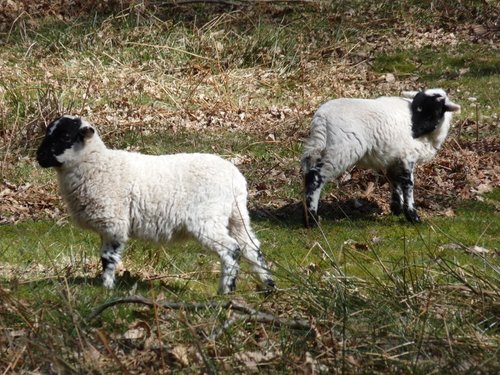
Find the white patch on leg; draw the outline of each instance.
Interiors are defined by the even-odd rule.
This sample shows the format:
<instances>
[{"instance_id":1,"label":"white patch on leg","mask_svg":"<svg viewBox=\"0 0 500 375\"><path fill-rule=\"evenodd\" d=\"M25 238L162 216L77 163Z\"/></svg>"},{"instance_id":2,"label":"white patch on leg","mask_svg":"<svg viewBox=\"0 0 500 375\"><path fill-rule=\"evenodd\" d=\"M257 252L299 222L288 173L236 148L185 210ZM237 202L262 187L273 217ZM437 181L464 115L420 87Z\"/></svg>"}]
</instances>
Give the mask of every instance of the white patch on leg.
<instances>
[{"instance_id":1,"label":"white patch on leg","mask_svg":"<svg viewBox=\"0 0 500 375\"><path fill-rule=\"evenodd\" d=\"M321 188L319 187L310 195L311 201L310 207L308 207L309 210L317 213L318 209L319 201L321 192Z\"/></svg>"},{"instance_id":2,"label":"white patch on leg","mask_svg":"<svg viewBox=\"0 0 500 375\"><path fill-rule=\"evenodd\" d=\"M113 289L114 287L114 275L108 274L110 273L105 272L102 277L103 279L103 286L108 289Z\"/></svg>"},{"instance_id":3,"label":"white patch on leg","mask_svg":"<svg viewBox=\"0 0 500 375\"><path fill-rule=\"evenodd\" d=\"M228 251L224 252L226 253L221 254L221 267L222 265L221 274L219 292L219 294L227 294L233 292L235 289L235 285L239 270L240 269L238 261L234 259Z\"/></svg>"}]
</instances>

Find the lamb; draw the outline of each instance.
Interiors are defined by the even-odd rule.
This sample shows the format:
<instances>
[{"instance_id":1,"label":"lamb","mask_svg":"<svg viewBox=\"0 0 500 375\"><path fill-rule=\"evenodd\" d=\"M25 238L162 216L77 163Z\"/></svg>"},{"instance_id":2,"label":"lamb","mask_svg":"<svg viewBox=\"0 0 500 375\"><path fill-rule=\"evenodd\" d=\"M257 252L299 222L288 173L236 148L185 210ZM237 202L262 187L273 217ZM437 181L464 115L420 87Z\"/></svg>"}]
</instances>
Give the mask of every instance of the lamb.
<instances>
[{"instance_id":1,"label":"lamb","mask_svg":"<svg viewBox=\"0 0 500 375\"><path fill-rule=\"evenodd\" d=\"M304 177L304 222L306 227L319 222L317 211L321 190L328 180L337 177L350 168L356 165L363 168L371 168L385 172L392 186L391 211L397 215L403 213L408 221L418 224L421 220L414 206L413 193L414 180L413 172L416 165L430 160L440 149L449 131L452 113L460 110L460 106L450 101L443 89L428 89L420 92L403 92L403 97L380 97L376 99L349 99L343 98L329 101L320 106L313 117L309 138L305 141L301 167Z\"/></svg>"},{"instance_id":2,"label":"lamb","mask_svg":"<svg viewBox=\"0 0 500 375\"><path fill-rule=\"evenodd\" d=\"M232 163L212 154L191 153L155 156L107 148L92 125L79 117L63 116L51 122L46 130L46 134L37 152L37 160L42 168L56 168L60 191L73 219L82 227L97 232L101 238L101 257L103 273L103 286L113 288L115 280L115 270L129 237L166 242L189 234L207 248L216 252L221 260L221 275L218 293L224 294L234 291L241 255L249 262L252 270L259 279L264 290L268 292L274 288L274 282L265 263L259 242L251 228L247 205L246 179Z\"/></svg>"}]
</instances>

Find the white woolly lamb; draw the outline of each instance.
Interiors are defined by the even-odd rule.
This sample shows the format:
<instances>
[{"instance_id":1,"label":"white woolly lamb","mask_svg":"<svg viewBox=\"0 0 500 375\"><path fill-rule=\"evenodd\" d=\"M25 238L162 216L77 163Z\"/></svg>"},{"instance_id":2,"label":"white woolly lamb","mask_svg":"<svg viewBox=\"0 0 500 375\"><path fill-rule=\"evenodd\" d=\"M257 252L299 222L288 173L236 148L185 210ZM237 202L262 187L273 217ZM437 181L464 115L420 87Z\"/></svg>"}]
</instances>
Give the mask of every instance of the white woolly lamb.
<instances>
[{"instance_id":1,"label":"white woolly lamb","mask_svg":"<svg viewBox=\"0 0 500 375\"><path fill-rule=\"evenodd\" d=\"M104 287L110 288L114 287L115 269L120 260L125 244L130 236L155 241L167 241L188 233L220 256L222 266L219 293L227 293L234 290L239 267L240 254L247 259L266 290L271 290L274 285L259 247L260 243L251 229L247 205L246 179L233 164L217 156L209 154L181 154L154 156L108 149L91 125L78 117L64 116L49 124L46 135L37 152L37 159L42 168L55 167L61 193L74 220L81 226L97 232L102 240L101 254Z\"/></svg>"},{"instance_id":2,"label":"white woolly lamb","mask_svg":"<svg viewBox=\"0 0 500 375\"><path fill-rule=\"evenodd\" d=\"M416 165L430 160L440 148L448 133L453 112L460 110L460 106L451 102L442 89L430 89L420 92L404 92L402 97L382 97L375 99L348 99L344 98L328 101L319 108L313 118L309 137L305 142L301 164L304 175L305 192L305 208L304 217L306 227L318 221L317 211L321 190L327 181L338 176L355 165L384 171L392 185L391 211L397 215L403 213L410 222L421 222L413 202L413 171Z\"/></svg>"}]
</instances>

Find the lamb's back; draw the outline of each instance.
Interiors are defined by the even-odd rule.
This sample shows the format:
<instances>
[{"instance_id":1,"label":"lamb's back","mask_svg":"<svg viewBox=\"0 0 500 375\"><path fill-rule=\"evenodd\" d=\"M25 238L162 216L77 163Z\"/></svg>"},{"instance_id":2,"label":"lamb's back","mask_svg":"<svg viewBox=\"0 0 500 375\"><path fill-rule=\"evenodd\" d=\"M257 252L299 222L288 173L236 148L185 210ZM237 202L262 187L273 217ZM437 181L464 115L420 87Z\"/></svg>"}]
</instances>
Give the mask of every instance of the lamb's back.
<instances>
[{"instance_id":1,"label":"lamb's back","mask_svg":"<svg viewBox=\"0 0 500 375\"><path fill-rule=\"evenodd\" d=\"M179 154L154 156L135 154L131 162L134 179L131 192L132 196L130 214L132 221L132 234L155 240L168 240L178 232L207 223L213 222L214 217L219 216L228 220L237 201L246 201L246 182L243 176L233 164L215 155L207 154Z\"/></svg>"}]
</instances>

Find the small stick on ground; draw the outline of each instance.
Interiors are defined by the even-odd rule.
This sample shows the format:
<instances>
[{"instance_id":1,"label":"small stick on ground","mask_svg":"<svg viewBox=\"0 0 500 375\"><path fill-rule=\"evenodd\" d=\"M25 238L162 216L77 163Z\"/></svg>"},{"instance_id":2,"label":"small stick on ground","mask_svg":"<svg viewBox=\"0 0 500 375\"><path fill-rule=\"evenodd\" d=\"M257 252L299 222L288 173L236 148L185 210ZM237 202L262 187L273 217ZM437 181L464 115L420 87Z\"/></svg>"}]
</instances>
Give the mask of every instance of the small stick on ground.
<instances>
[{"instance_id":1,"label":"small stick on ground","mask_svg":"<svg viewBox=\"0 0 500 375\"><path fill-rule=\"evenodd\" d=\"M95 318L107 309L116 305L133 303L151 306L158 306L166 309L194 311L201 309L218 308L229 309L237 312L246 315L245 320L269 324L279 327L286 327L299 330L308 330L312 331L312 328L308 321L300 319L287 319L275 316L269 313L259 311L249 306L233 300L225 302L214 301L210 301L202 303L188 303L178 302L160 301L156 302L142 296L136 295L116 299L105 303L94 309L90 314L87 319L89 321Z\"/></svg>"}]
</instances>

